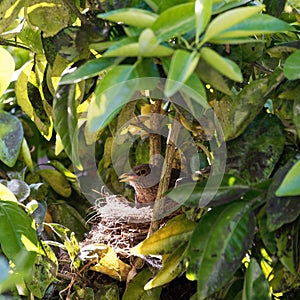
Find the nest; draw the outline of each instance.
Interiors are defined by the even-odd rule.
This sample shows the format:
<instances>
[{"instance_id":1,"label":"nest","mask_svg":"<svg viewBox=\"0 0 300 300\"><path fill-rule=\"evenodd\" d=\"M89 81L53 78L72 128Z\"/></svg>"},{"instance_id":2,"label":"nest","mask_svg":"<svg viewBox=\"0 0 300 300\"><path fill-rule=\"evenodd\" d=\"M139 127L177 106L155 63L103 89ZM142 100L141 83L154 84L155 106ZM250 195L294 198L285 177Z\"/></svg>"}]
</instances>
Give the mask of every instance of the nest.
<instances>
[{"instance_id":1,"label":"nest","mask_svg":"<svg viewBox=\"0 0 300 300\"><path fill-rule=\"evenodd\" d=\"M153 210L151 206L146 206L139 208L136 207L124 197L115 195L104 195L96 204L94 208L96 211L96 215L89 221L93 224L91 230L85 239L82 243L83 246L89 244L98 243L102 243L112 247L119 257L128 258L130 249L145 239L147 236L152 216Z\"/></svg>"}]
</instances>

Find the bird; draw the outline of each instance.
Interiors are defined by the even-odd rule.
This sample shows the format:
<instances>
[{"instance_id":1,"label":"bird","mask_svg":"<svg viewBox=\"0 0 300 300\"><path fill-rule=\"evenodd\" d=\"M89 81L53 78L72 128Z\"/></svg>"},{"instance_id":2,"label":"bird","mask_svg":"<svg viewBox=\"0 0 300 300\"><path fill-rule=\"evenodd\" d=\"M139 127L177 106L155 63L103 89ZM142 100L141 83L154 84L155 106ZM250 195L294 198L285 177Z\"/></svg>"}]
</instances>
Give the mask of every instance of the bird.
<instances>
[{"instance_id":1,"label":"bird","mask_svg":"<svg viewBox=\"0 0 300 300\"><path fill-rule=\"evenodd\" d=\"M134 167L130 172L126 173L119 176L119 182L125 182L132 186L135 191L135 204L138 208L140 205L138 204L147 204L151 203L155 201L161 176L161 168L152 164L142 164ZM171 171L170 183L169 184L169 189L175 186L176 182L180 175L180 170L173 168Z\"/></svg>"}]
</instances>

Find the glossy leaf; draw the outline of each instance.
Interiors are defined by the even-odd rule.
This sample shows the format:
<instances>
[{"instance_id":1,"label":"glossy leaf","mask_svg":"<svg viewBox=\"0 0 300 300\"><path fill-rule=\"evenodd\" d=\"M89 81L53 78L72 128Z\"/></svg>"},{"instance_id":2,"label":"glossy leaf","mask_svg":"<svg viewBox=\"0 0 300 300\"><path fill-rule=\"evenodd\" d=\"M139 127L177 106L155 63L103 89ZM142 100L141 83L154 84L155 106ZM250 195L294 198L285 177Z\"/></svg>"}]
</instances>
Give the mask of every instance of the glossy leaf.
<instances>
[{"instance_id":1,"label":"glossy leaf","mask_svg":"<svg viewBox=\"0 0 300 300\"><path fill-rule=\"evenodd\" d=\"M144 290L144 287L147 282L153 275L149 268L146 268L139 272L128 285L123 296L122 300L156 300L160 299L160 295L163 288L159 287L149 290Z\"/></svg>"},{"instance_id":2,"label":"glossy leaf","mask_svg":"<svg viewBox=\"0 0 300 300\"><path fill-rule=\"evenodd\" d=\"M89 131L94 132L106 126L122 107L126 103L130 100L135 91L135 82L131 80L134 76L134 66L128 65L121 65L115 67L109 71L98 86L95 92L96 96L95 101L91 103L88 113L88 121L87 125Z\"/></svg>"},{"instance_id":3,"label":"glossy leaf","mask_svg":"<svg viewBox=\"0 0 300 300\"><path fill-rule=\"evenodd\" d=\"M154 23L157 18L156 14L146 10L135 8L125 8L123 9L115 10L105 13L96 15L100 18L109 21L120 23L119 22L129 25L139 27L150 27Z\"/></svg>"},{"instance_id":4,"label":"glossy leaf","mask_svg":"<svg viewBox=\"0 0 300 300\"><path fill-rule=\"evenodd\" d=\"M281 184L277 190L275 194L275 195L279 197L286 196L295 196L299 195L300 197L300 188L299 184L300 180L300 161L297 161L284 178L283 182Z\"/></svg>"},{"instance_id":5,"label":"glossy leaf","mask_svg":"<svg viewBox=\"0 0 300 300\"><path fill-rule=\"evenodd\" d=\"M251 260L247 269L245 277L243 291L243 295L242 300L252 300L256 299L265 300L271 300L271 296L270 289L268 282L265 276L256 260L252 257Z\"/></svg>"},{"instance_id":6,"label":"glossy leaf","mask_svg":"<svg viewBox=\"0 0 300 300\"><path fill-rule=\"evenodd\" d=\"M8 181L4 180L1 180L1 183L7 187L15 196L18 202L22 202L28 198L30 194L30 189L27 183L22 180L14 179Z\"/></svg>"},{"instance_id":7,"label":"glossy leaf","mask_svg":"<svg viewBox=\"0 0 300 300\"><path fill-rule=\"evenodd\" d=\"M27 274L30 275L30 271L34 263L36 255L38 242L37 237L35 230L32 226L32 220L17 204L10 201L0 201L0 228L1 226L0 237L1 249L8 259L12 260L16 265L17 268L21 268L23 270L23 274L26 269ZM21 262L17 259L21 256L23 261Z\"/></svg>"},{"instance_id":8,"label":"glossy leaf","mask_svg":"<svg viewBox=\"0 0 300 300\"><path fill-rule=\"evenodd\" d=\"M194 3L186 3L177 5L168 9L161 13L154 23L151 28L157 37L158 41L164 41L176 36L183 34L195 28L195 20Z\"/></svg>"},{"instance_id":9,"label":"glossy leaf","mask_svg":"<svg viewBox=\"0 0 300 300\"><path fill-rule=\"evenodd\" d=\"M225 31L240 23L246 19L256 14L262 10L264 6L254 6L252 7L247 7L232 9L218 16L211 22L210 23L207 29L204 37L204 41L208 41L212 39L212 38L219 37L220 39L220 35Z\"/></svg>"},{"instance_id":10,"label":"glossy leaf","mask_svg":"<svg viewBox=\"0 0 300 300\"><path fill-rule=\"evenodd\" d=\"M8 166L10 167L14 166L18 158L22 143L23 139L23 128L21 123L18 118L4 111L0 111L0 160Z\"/></svg>"},{"instance_id":11,"label":"glossy leaf","mask_svg":"<svg viewBox=\"0 0 300 300\"><path fill-rule=\"evenodd\" d=\"M13 192L9 190L7 186L2 183L0 183L0 200L3 201L9 201L17 203L18 201L16 197L13 193Z\"/></svg>"},{"instance_id":12,"label":"glossy leaf","mask_svg":"<svg viewBox=\"0 0 300 300\"><path fill-rule=\"evenodd\" d=\"M167 258L162 267L155 276L155 277L150 280L145 286L144 289L147 290L157 287L162 286L170 282L178 276L184 271L184 267L183 263L184 259L185 251L187 248L186 244L184 244L179 247L176 248L173 253L170 254Z\"/></svg>"},{"instance_id":13,"label":"glossy leaf","mask_svg":"<svg viewBox=\"0 0 300 300\"><path fill-rule=\"evenodd\" d=\"M168 79L166 83L165 90L165 94L169 97L176 93L189 78L191 76L195 69L199 59L199 55L196 51L191 53L184 50L176 50L173 55L170 67L168 74Z\"/></svg>"},{"instance_id":14,"label":"glossy leaf","mask_svg":"<svg viewBox=\"0 0 300 300\"><path fill-rule=\"evenodd\" d=\"M281 227L282 225L293 222L300 214L300 196L296 196L276 197L275 192L280 185L282 183L283 179L294 164L293 162L289 162L282 167L274 174L273 178L273 182L270 186L267 196L267 224L270 231L273 231Z\"/></svg>"},{"instance_id":15,"label":"glossy leaf","mask_svg":"<svg viewBox=\"0 0 300 300\"><path fill-rule=\"evenodd\" d=\"M268 15L262 14L260 15L255 15L230 28L219 33L216 37L225 39L228 38L237 38L250 36L255 35L267 34L288 31L293 29L289 24L276 18L270 16Z\"/></svg>"},{"instance_id":16,"label":"glossy leaf","mask_svg":"<svg viewBox=\"0 0 300 300\"><path fill-rule=\"evenodd\" d=\"M296 51L288 57L285 63L283 68L285 76L290 80L295 80L300 78L300 50L298 50Z\"/></svg>"},{"instance_id":17,"label":"glossy leaf","mask_svg":"<svg viewBox=\"0 0 300 300\"><path fill-rule=\"evenodd\" d=\"M186 275L189 280L197 280L198 294L198 299L204 299L224 286L230 279L234 273L241 264L241 261L252 242L254 231L255 222L253 214L246 203L240 202L235 202L228 205L215 208L202 217L196 227L191 238L187 254L187 270Z\"/></svg>"},{"instance_id":18,"label":"glossy leaf","mask_svg":"<svg viewBox=\"0 0 300 300\"><path fill-rule=\"evenodd\" d=\"M239 197L246 193L250 188L244 181L234 176L229 174L225 174L220 185L221 186L214 186L206 187L207 183L207 180L205 180L196 184L192 183L182 184L175 189L176 192L169 195L169 197L175 201L180 202L181 199L186 199L186 195L194 186L193 193L189 196L188 200L183 203L185 206L192 207L202 207L201 198L204 193L210 193L216 191L216 194L208 204L210 208L211 207L221 205L239 199Z\"/></svg>"},{"instance_id":19,"label":"glossy leaf","mask_svg":"<svg viewBox=\"0 0 300 300\"><path fill-rule=\"evenodd\" d=\"M8 51L3 48L0 48L0 63L1 67L0 72L0 96L2 95L9 85L15 68L15 63L13 58Z\"/></svg>"},{"instance_id":20,"label":"glossy leaf","mask_svg":"<svg viewBox=\"0 0 300 300\"><path fill-rule=\"evenodd\" d=\"M30 171L33 172L33 162L31 156L30 150L27 142L25 138L23 138L21 149L21 154L24 161Z\"/></svg>"},{"instance_id":21,"label":"glossy leaf","mask_svg":"<svg viewBox=\"0 0 300 300\"><path fill-rule=\"evenodd\" d=\"M196 0L195 3L196 26L196 38L203 32L207 25L211 17L212 9L212 0Z\"/></svg>"},{"instance_id":22,"label":"glossy leaf","mask_svg":"<svg viewBox=\"0 0 300 300\"><path fill-rule=\"evenodd\" d=\"M228 59L223 57L213 50L209 48L205 47L203 47L200 52L201 56L207 63L213 67L222 74L233 80L238 82L242 82L243 81L243 77L240 69L236 63L231 60Z\"/></svg>"},{"instance_id":23,"label":"glossy leaf","mask_svg":"<svg viewBox=\"0 0 300 300\"><path fill-rule=\"evenodd\" d=\"M195 227L196 223L187 219L183 214L172 219L163 227L138 245L131 249L131 254L152 255L164 254L172 252L174 248L181 244L185 241L191 236L192 232Z\"/></svg>"},{"instance_id":24,"label":"glossy leaf","mask_svg":"<svg viewBox=\"0 0 300 300\"><path fill-rule=\"evenodd\" d=\"M234 0L229 1L225 1L217 0L218 1L213 0L213 6L212 8L213 14L218 14L224 11L226 11L232 8L233 8L247 4L249 2L251 2L251 0L246 0L234 1Z\"/></svg>"},{"instance_id":25,"label":"glossy leaf","mask_svg":"<svg viewBox=\"0 0 300 300\"><path fill-rule=\"evenodd\" d=\"M87 62L73 71L73 72L69 73L62 77L62 78L59 83L60 85L77 83L81 81L98 75L103 71L114 65L119 60L112 58L100 57L102 58L93 59Z\"/></svg>"},{"instance_id":26,"label":"glossy leaf","mask_svg":"<svg viewBox=\"0 0 300 300\"><path fill-rule=\"evenodd\" d=\"M59 136L64 147L64 150L74 164L79 170L82 168L79 157L78 142L78 128L77 105L77 101L78 101L76 93L76 84L69 85L60 85L57 90L55 96L53 104L53 111L54 127L56 131Z\"/></svg>"}]
</instances>

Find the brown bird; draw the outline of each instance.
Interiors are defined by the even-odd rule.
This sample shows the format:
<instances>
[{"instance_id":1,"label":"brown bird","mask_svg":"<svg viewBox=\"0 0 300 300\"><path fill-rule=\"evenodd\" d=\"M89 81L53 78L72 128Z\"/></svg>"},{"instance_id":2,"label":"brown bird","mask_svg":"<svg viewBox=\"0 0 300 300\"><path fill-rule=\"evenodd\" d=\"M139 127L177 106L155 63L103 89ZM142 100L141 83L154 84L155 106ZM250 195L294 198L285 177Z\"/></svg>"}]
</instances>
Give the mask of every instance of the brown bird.
<instances>
[{"instance_id":1,"label":"brown bird","mask_svg":"<svg viewBox=\"0 0 300 300\"><path fill-rule=\"evenodd\" d=\"M135 202L136 206L139 206L139 203L150 203L155 201L161 176L161 168L151 164L142 164L133 168L130 172L122 174L119 178L120 182L126 182L135 189ZM179 177L181 171L177 169L172 169L171 173L171 177L169 185L169 189L175 186L176 181Z\"/></svg>"}]
</instances>

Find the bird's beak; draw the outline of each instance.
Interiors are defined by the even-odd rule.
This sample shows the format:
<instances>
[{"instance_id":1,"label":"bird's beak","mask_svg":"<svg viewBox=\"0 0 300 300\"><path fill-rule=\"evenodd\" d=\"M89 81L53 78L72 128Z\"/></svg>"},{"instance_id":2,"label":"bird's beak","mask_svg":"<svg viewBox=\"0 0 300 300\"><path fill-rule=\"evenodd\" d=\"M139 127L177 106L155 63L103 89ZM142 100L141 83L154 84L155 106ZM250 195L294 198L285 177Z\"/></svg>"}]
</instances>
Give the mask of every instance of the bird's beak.
<instances>
[{"instance_id":1,"label":"bird's beak","mask_svg":"<svg viewBox=\"0 0 300 300\"><path fill-rule=\"evenodd\" d=\"M135 174L129 173L125 173L121 175L120 175L118 179L119 179L120 182L127 182L136 180L139 177Z\"/></svg>"}]
</instances>

